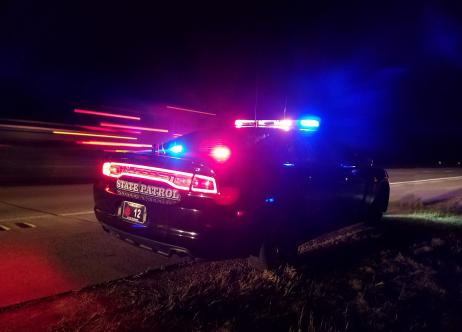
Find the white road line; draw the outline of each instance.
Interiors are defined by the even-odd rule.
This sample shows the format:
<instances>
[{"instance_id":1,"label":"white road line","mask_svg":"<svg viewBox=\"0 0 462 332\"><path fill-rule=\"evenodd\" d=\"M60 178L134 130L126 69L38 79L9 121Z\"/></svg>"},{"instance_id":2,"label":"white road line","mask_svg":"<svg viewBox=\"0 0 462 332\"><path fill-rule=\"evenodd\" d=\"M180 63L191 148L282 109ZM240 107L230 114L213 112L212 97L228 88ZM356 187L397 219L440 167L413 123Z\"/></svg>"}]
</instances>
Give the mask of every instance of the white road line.
<instances>
[{"instance_id":1,"label":"white road line","mask_svg":"<svg viewBox=\"0 0 462 332\"><path fill-rule=\"evenodd\" d=\"M93 214L94 212L93 210L90 210L86 211L82 211L78 212L66 213L58 214L58 216L71 216L80 215L89 214Z\"/></svg>"},{"instance_id":2,"label":"white road line","mask_svg":"<svg viewBox=\"0 0 462 332\"><path fill-rule=\"evenodd\" d=\"M0 222L10 222L35 219L42 218L51 217L55 217L59 216L63 217L70 216L84 215L88 214L92 214L95 212L91 210L87 210L89 211L82 211L69 213L57 214L45 214L28 216L20 217L16 217L0 219Z\"/></svg>"},{"instance_id":3,"label":"white road line","mask_svg":"<svg viewBox=\"0 0 462 332\"><path fill-rule=\"evenodd\" d=\"M129 243L131 244L135 244L136 243L132 240L128 238L125 238L124 240Z\"/></svg>"},{"instance_id":4,"label":"white road line","mask_svg":"<svg viewBox=\"0 0 462 332\"><path fill-rule=\"evenodd\" d=\"M449 180L462 180L462 176L457 176L453 177L449 177L437 178L418 180L403 181L397 182L390 182L390 185L410 184L413 183L417 184L420 183L433 182Z\"/></svg>"},{"instance_id":5,"label":"white road line","mask_svg":"<svg viewBox=\"0 0 462 332\"><path fill-rule=\"evenodd\" d=\"M17 217L10 218L0 219L0 222L5 222L18 221L34 219L42 218L46 217L50 217L50 215L45 214L43 215L35 215L31 216Z\"/></svg>"},{"instance_id":6,"label":"white road line","mask_svg":"<svg viewBox=\"0 0 462 332\"><path fill-rule=\"evenodd\" d=\"M139 247L152 251L152 248L148 246L141 244L139 244Z\"/></svg>"},{"instance_id":7,"label":"white road line","mask_svg":"<svg viewBox=\"0 0 462 332\"><path fill-rule=\"evenodd\" d=\"M22 224L29 226L31 228L36 228L37 226L33 224L26 222L22 222Z\"/></svg>"},{"instance_id":8,"label":"white road line","mask_svg":"<svg viewBox=\"0 0 462 332\"><path fill-rule=\"evenodd\" d=\"M0 229L2 229L4 231L8 231L11 229L9 227L2 225L0 225Z\"/></svg>"}]
</instances>

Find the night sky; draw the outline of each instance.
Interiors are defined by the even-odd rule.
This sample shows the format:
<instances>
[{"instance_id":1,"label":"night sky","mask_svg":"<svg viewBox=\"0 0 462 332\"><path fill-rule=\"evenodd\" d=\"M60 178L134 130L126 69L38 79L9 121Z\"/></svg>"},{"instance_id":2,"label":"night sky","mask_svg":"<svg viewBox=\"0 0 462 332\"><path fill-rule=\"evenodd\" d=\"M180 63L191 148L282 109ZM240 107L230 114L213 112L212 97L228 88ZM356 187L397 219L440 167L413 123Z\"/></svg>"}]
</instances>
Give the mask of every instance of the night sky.
<instances>
[{"instance_id":1,"label":"night sky","mask_svg":"<svg viewBox=\"0 0 462 332\"><path fill-rule=\"evenodd\" d=\"M69 116L74 107L91 107L95 110L102 105L131 108L146 112L157 103L171 103L218 114L217 119L252 117L256 101L259 118L281 117L285 105L289 116L294 118L307 114L321 115L324 125L341 138L367 150L381 151L384 158L400 160L460 160L462 156L462 3L410 1L378 4L374 1L349 3L343 1L311 4L293 2L289 5L240 5L173 3L168 6L131 4L119 5L112 2L70 4L64 1L53 5L35 1L14 1L0 6L0 69L1 117L66 122L72 121Z\"/></svg>"}]
</instances>

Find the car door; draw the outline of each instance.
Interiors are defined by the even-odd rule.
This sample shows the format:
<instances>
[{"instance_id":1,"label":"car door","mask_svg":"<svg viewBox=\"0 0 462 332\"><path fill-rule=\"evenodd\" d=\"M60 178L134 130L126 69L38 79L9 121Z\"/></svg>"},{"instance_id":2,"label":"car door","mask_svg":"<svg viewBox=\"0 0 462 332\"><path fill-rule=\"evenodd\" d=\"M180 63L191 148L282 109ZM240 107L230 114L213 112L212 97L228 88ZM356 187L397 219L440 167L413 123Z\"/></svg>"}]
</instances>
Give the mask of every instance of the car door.
<instances>
[{"instance_id":1,"label":"car door","mask_svg":"<svg viewBox=\"0 0 462 332\"><path fill-rule=\"evenodd\" d=\"M308 206L315 207L316 214L312 217L320 231L329 231L352 223L357 221L359 216L358 212L363 203L366 186L366 180L362 169L358 163L354 163L356 158L346 150L339 145L326 139L312 140L311 148L308 143L308 151L306 152L310 157L306 158L308 166L306 169L308 175L307 198Z\"/></svg>"},{"instance_id":2,"label":"car door","mask_svg":"<svg viewBox=\"0 0 462 332\"><path fill-rule=\"evenodd\" d=\"M343 183L342 189L340 190L344 206L345 220L348 224L360 221L360 215L364 202L366 191L367 181L365 160L347 148L339 146L335 152L335 154L340 171Z\"/></svg>"},{"instance_id":3,"label":"car door","mask_svg":"<svg viewBox=\"0 0 462 332\"><path fill-rule=\"evenodd\" d=\"M345 207L345 187L343 170L337 163L333 161L326 149L326 145L321 143L321 140L313 136L299 135L290 141L287 147L287 159L283 164L286 174L291 174L291 179L293 191L292 196L299 202L297 206L293 207L303 219L302 226L303 232L310 235L314 235L330 231L339 227L346 223L343 219Z\"/></svg>"}]
</instances>

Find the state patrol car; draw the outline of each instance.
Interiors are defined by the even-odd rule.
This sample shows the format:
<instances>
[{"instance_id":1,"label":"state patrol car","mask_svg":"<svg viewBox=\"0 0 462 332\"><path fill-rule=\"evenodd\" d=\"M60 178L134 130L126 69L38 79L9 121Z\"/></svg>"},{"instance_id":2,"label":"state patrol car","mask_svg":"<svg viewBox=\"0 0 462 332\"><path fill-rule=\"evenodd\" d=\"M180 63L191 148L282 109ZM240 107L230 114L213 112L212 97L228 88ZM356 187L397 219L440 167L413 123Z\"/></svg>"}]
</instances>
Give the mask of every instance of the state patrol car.
<instances>
[{"instance_id":1,"label":"state patrol car","mask_svg":"<svg viewBox=\"0 0 462 332\"><path fill-rule=\"evenodd\" d=\"M371 223L377 222L387 209L389 197L388 177L385 170L348 154L336 143L329 140L319 129L320 122L317 117L299 120L235 120L235 127L201 131L182 136L151 151L130 154L106 160L102 163L100 177L94 185L95 214L105 231L117 234L120 238L163 255L177 254L205 258L254 255L262 268L272 268L296 256L298 245L315 236L360 220Z\"/></svg>"}]
</instances>

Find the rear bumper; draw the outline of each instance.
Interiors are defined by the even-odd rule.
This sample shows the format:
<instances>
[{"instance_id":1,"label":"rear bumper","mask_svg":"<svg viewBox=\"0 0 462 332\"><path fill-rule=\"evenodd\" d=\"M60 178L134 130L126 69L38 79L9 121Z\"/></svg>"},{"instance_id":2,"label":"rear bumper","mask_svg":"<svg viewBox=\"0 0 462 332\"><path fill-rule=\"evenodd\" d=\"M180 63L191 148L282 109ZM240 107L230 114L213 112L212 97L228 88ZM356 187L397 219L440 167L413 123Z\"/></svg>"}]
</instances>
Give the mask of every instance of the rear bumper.
<instances>
[{"instance_id":1,"label":"rear bumper","mask_svg":"<svg viewBox=\"0 0 462 332\"><path fill-rule=\"evenodd\" d=\"M101 222L102 227L105 231L114 235L121 239L126 241L132 244L140 247L146 249L151 250L156 253L165 256L171 256L172 254L185 255L193 257L193 253L187 248L177 246L154 240L144 237L131 234L120 230L105 223Z\"/></svg>"},{"instance_id":2,"label":"rear bumper","mask_svg":"<svg viewBox=\"0 0 462 332\"><path fill-rule=\"evenodd\" d=\"M165 215L176 221L179 213L184 223L171 225L167 222L162 223L158 220L154 222L148 218L146 225L130 223L124 220L115 212L111 213L96 207L95 214L103 229L130 243L168 257L173 254L204 258L219 258L245 256L252 252L256 237L251 235L249 225L238 225L234 222L234 227L218 227L218 225L230 222L226 217L213 213L210 217L205 210L197 216L198 212L192 212L187 209L175 208ZM217 218L213 224L210 218ZM155 206L150 209L155 211Z\"/></svg>"}]
</instances>

